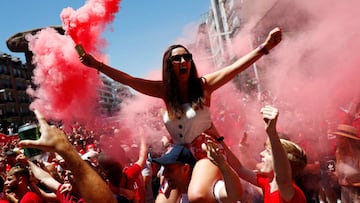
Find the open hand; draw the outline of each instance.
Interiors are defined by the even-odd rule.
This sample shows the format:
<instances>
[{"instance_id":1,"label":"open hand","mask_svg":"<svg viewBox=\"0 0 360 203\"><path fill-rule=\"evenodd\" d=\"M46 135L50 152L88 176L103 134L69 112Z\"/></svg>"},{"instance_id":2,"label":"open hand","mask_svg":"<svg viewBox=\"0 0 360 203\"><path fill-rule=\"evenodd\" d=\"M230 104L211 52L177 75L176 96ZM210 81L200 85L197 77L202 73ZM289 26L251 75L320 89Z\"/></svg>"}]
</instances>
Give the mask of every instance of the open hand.
<instances>
[{"instance_id":1,"label":"open hand","mask_svg":"<svg viewBox=\"0 0 360 203\"><path fill-rule=\"evenodd\" d=\"M71 184L69 183L65 183L61 185L60 188L60 193L71 192L73 188Z\"/></svg>"},{"instance_id":2,"label":"open hand","mask_svg":"<svg viewBox=\"0 0 360 203\"><path fill-rule=\"evenodd\" d=\"M226 161L224 156L219 148L218 144L213 141L210 139L208 139L205 144L204 142L201 147L203 151L207 152L207 156L209 160L215 164L215 165L220 166Z\"/></svg>"},{"instance_id":3,"label":"open hand","mask_svg":"<svg viewBox=\"0 0 360 203\"><path fill-rule=\"evenodd\" d=\"M19 142L19 145L23 147L37 148L43 150L43 151L56 152L60 153L64 151L68 150L68 147L72 147L70 143L68 141L66 136L64 132L55 126L53 125L50 126L42 115L36 109L34 112L37 118L39 125L41 134L40 139L36 140L23 140Z\"/></svg>"}]
</instances>

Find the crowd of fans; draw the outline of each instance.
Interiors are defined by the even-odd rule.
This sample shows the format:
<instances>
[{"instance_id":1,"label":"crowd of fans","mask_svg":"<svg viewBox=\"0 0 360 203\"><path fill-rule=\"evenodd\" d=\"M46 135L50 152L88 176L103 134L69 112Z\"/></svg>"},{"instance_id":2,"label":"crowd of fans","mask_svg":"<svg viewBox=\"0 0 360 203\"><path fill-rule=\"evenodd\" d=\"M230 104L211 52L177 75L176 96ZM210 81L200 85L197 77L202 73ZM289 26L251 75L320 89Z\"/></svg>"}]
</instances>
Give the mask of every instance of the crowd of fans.
<instances>
[{"instance_id":1,"label":"crowd of fans","mask_svg":"<svg viewBox=\"0 0 360 203\"><path fill-rule=\"evenodd\" d=\"M88 163L108 183L114 194L119 194L118 198L119 202L154 202L154 198L157 189L152 187L157 185L156 166L149 161L148 147L145 142L128 144L125 143L120 146L122 153L117 159L109 156L102 148L100 141L105 134L115 130L112 128L105 129L96 133L76 123L72 127L66 134L68 140L84 161ZM8 188L6 182L9 175L14 167L22 167L31 171L34 167L38 167L43 170L50 174L57 181L62 184L68 183L71 184L71 180L72 172L67 169L65 160L59 154L52 152L42 152L41 156L27 157L24 154L24 149L18 145L20 139L16 135L1 145L0 160L1 182L1 192L0 199L16 202L15 195L10 196L10 188ZM42 181L37 179L32 172L27 171L30 177L28 187L33 183L42 190L50 192L48 188L42 184ZM48 202L59 202L54 195L50 200L47 196L43 196L44 201ZM36 164L30 167L27 162ZM60 125L59 129L63 129Z\"/></svg>"},{"instance_id":2,"label":"crowd of fans","mask_svg":"<svg viewBox=\"0 0 360 203\"><path fill-rule=\"evenodd\" d=\"M111 156L102 150L101 139L104 133L113 132L114 128L104 129L102 133L96 133L78 124L74 124L71 130L66 133L66 138L82 159L105 181L118 202L133 202L148 203L155 202L161 188L161 161L150 162L152 158L158 157L162 154L151 154L144 139L140 139L140 143L124 144L119 146L123 151L121 160ZM45 156L39 157L25 157L23 148L19 143L20 139L13 139L2 145L0 154L1 188L0 202L26 202L26 199L30 199L34 202L85 202L77 189L72 185L74 180L73 173L69 168L65 159L58 152L44 151ZM357 111L340 125L337 132L332 133L337 137L333 150L322 153L318 152L318 156L308 156L307 164L305 168L297 178L296 182L305 194L308 202L327 202L332 203L341 202L356 202L359 197L360 170L355 157L359 154L360 137L359 133L360 105L358 105ZM241 202L263 202L261 190L242 181L243 187L243 198ZM309 141L303 140L299 145L306 151L316 150L313 145L309 148ZM163 139L163 154L171 148L171 142L167 139ZM245 144L246 140L240 140L239 148L252 147ZM349 159L357 163L346 164ZM345 144L344 138L351 140ZM61 190L62 196L57 195ZM257 164L248 164L252 167ZM325 142L329 144L329 139Z\"/></svg>"}]
</instances>

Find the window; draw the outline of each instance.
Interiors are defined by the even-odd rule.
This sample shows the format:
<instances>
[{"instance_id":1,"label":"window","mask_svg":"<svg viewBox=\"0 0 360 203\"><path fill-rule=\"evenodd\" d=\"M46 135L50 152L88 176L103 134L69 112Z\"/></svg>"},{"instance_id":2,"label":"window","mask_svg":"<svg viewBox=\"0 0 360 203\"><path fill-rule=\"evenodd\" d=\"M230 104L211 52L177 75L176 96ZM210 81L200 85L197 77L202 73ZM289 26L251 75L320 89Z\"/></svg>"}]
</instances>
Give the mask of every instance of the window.
<instances>
[{"instance_id":1,"label":"window","mask_svg":"<svg viewBox=\"0 0 360 203\"><path fill-rule=\"evenodd\" d=\"M9 71L7 65L3 65L3 68L4 74L9 74Z\"/></svg>"}]
</instances>

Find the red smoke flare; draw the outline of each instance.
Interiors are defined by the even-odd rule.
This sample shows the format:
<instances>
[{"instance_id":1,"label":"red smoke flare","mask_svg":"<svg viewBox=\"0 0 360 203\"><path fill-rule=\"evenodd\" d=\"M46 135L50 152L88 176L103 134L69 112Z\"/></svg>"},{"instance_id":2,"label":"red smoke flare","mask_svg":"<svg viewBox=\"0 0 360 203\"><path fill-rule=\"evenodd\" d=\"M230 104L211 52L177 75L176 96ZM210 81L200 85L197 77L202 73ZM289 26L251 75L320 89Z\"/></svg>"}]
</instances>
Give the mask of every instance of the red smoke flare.
<instances>
[{"instance_id":1,"label":"red smoke flare","mask_svg":"<svg viewBox=\"0 0 360 203\"><path fill-rule=\"evenodd\" d=\"M101 33L105 31L106 25L112 22L115 14L119 9L120 0L90 0L82 7L75 11L71 8L64 9L61 14L63 25L67 35L61 35L51 28L44 29L33 36L28 35L29 49L34 53L33 62L36 67L34 73L33 82L37 85L36 89L28 89L28 93L35 98L30 107L37 109L44 114L45 117L50 119L61 120L65 123L69 123L73 121L92 121L98 114L98 102L99 96L96 90L101 87L101 81L96 70L87 67L81 64L74 48L76 44L81 43L86 51L100 53L101 48L105 46L105 40L100 38Z\"/></svg>"}]
</instances>

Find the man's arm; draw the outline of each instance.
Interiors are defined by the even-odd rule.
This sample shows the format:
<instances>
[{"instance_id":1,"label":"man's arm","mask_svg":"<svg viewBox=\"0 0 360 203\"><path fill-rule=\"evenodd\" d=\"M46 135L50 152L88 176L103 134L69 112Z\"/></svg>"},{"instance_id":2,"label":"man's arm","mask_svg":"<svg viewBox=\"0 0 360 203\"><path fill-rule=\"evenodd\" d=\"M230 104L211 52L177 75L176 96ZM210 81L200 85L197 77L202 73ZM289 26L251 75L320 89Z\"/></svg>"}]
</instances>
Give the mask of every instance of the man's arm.
<instances>
[{"instance_id":1,"label":"man's arm","mask_svg":"<svg viewBox=\"0 0 360 203\"><path fill-rule=\"evenodd\" d=\"M236 156L229 148L225 143L226 142L221 142L221 144L224 149L227 159L227 161L236 172L239 176L242 179L254 185L258 186L257 182L256 173L252 170L248 168L246 168Z\"/></svg>"},{"instance_id":2,"label":"man's arm","mask_svg":"<svg viewBox=\"0 0 360 203\"><path fill-rule=\"evenodd\" d=\"M233 168L230 165L227 161L222 153L220 152L218 147L216 143L215 143L208 139L207 143L202 145L203 150L207 152L207 155L210 161L212 161L219 169L223 178L224 184L224 188L223 186L220 190L220 200L223 202L234 202L241 199L243 194L243 190L240 178Z\"/></svg>"},{"instance_id":3,"label":"man's arm","mask_svg":"<svg viewBox=\"0 0 360 203\"><path fill-rule=\"evenodd\" d=\"M263 114L263 118L265 122L265 126L266 132L269 138L273 159L273 164L274 172L279 191L283 199L287 201L291 200L295 193L295 190L292 184L293 183L292 176L292 170L286 153L281 143L276 127L277 119L279 114L278 109L271 106L266 106L261 109L261 113Z\"/></svg>"},{"instance_id":4,"label":"man's arm","mask_svg":"<svg viewBox=\"0 0 360 203\"><path fill-rule=\"evenodd\" d=\"M75 181L75 185L78 189L82 198L84 198L86 202L112 202L116 203L116 200L105 181L98 175L96 171L91 168L85 161L83 161L78 153L68 140L64 132L54 126L50 126L42 116L36 109L35 113L39 123L40 127L41 136L39 140L24 140L18 143L22 146L26 147L37 148L45 151L56 152L63 157L68 167L72 172L74 176Z\"/></svg>"},{"instance_id":5,"label":"man's arm","mask_svg":"<svg viewBox=\"0 0 360 203\"><path fill-rule=\"evenodd\" d=\"M139 157L138 160L134 163L138 165L139 165L141 169L143 169L146 163L148 152L148 147L146 143L146 141L143 135L139 135L141 136L140 139Z\"/></svg>"},{"instance_id":6,"label":"man's arm","mask_svg":"<svg viewBox=\"0 0 360 203\"><path fill-rule=\"evenodd\" d=\"M47 172L32 162L30 161L28 161L28 165L30 168L35 178L37 179L49 189L53 192L57 192L56 191L61 184L57 181Z\"/></svg>"}]
</instances>

